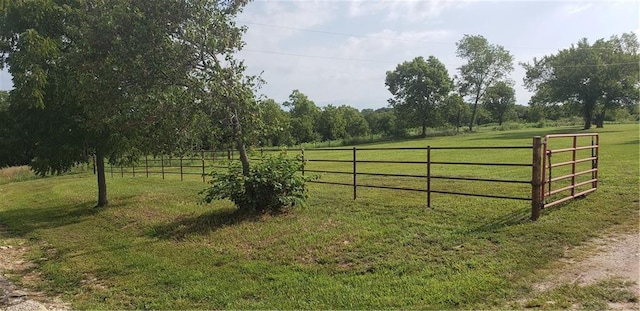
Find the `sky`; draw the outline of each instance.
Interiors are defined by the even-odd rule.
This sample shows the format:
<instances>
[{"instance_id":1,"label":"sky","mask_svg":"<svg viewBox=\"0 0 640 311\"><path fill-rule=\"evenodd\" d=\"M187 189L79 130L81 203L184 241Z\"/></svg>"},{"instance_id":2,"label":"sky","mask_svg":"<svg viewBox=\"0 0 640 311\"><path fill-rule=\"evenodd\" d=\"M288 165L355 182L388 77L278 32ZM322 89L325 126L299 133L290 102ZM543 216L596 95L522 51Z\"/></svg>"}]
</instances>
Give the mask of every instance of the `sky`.
<instances>
[{"instance_id":1,"label":"sky","mask_svg":"<svg viewBox=\"0 0 640 311\"><path fill-rule=\"evenodd\" d=\"M266 1L257 0L248 4L244 11L237 19L238 23L249 27L245 36L246 45L238 57L245 59L249 74L261 74L266 83L259 92L281 103L287 100L293 89L299 89L319 106L334 105L347 105L361 109L386 107L391 96L384 83L387 71L392 71L399 64L419 56L427 57L433 55L445 64L452 78L464 61L456 57L456 43L466 34L484 36L490 43L503 46L515 57L514 70L509 76L515 83L517 104L526 105L531 95L522 85L524 72L519 62L532 62L533 58L556 53L583 38L593 41L628 32L640 33L640 1L533 1L515 0L503 1L469 0L416 1L398 0L338 1L334 0Z\"/></svg>"},{"instance_id":2,"label":"sky","mask_svg":"<svg viewBox=\"0 0 640 311\"><path fill-rule=\"evenodd\" d=\"M398 64L419 57L435 56L446 66L452 78L464 61L456 57L456 43L466 34L484 36L490 43L503 46L515 57L514 69L509 78L515 82L517 104L526 105L531 95L522 85L524 72L519 62L531 62L533 58L556 53L583 38L593 41L628 32L640 33L640 0L617 1L601 0L597 1L457 0L430 1L426 0L275 0L269 1L253 0L236 19L238 24L246 26L245 47L237 56L245 61L248 75L261 75L266 82L258 92L282 104L295 89L305 94L319 106L334 105L347 105L360 109L386 107L391 96L384 83L387 70L392 72ZM7 71L0 71L0 89L7 90L12 89L11 76Z\"/></svg>"}]
</instances>

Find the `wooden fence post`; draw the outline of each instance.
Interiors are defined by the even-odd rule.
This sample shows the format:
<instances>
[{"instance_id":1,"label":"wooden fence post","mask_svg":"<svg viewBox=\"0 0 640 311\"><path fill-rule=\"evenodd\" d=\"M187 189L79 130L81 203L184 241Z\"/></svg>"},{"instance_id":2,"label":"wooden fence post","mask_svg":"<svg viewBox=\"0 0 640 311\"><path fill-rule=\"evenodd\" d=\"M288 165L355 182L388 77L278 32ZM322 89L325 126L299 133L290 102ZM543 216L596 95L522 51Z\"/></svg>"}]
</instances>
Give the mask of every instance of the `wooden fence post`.
<instances>
[{"instance_id":1,"label":"wooden fence post","mask_svg":"<svg viewBox=\"0 0 640 311\"><path fill-rule=\"evenodd\" d=\"M431 147L427 145L427 208L431 208Z\"/></svg>"},{"instance_id":2,"label":"wooden fence post","mask_svg":"<svg viewBox=\"0 0 640 311\"><path fill-rule=\"evenodd\" d=\"M357 167L356 162L357 164L356 157L356 148L354 145L353 150L353 199L356 200L357 196Z\"/></svg>"},{"instance_id":3,"label":"wooden fence post","mask_svg":"<svg viewBox=\"0 0 640 311\"><path fill-rule=\"evenodd\" d=\"M542 172L542 138L539 136L535 136L533 140L532 179L532 187L531 220L536 221L539 217L541 212L542 204L542 182L541 178Z\"/></svg>"}]
</instances>

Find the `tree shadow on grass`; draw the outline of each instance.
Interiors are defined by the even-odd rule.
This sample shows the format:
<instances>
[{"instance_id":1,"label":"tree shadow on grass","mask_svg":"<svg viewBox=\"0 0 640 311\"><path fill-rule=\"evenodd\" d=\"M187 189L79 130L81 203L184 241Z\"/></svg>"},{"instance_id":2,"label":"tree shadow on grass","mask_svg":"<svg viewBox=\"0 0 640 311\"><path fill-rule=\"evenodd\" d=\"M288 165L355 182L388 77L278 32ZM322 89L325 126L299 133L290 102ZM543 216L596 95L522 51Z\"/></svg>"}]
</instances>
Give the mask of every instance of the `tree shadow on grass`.
<instances>
[{"instance_id":1,"label":"tree shadow on grass","mask_svg":"<svg viewBox=\"0 0 640 311\"><path fill-rule=\"evenodd\" d=\"M162 224L151 227L150 236L162 239L170 239L181 240L190 235L205 235L225 227L234 225L245 222L256 222L262 219L263 214L243 212L235 209L226 209L222 210L216 210L198 215L190 216L183 216L167 224Z\"/></svg>"},{"instance_id":2,"label":"tree shadow on grass","mask_svg":"<svg viewBox=\"0 0 640 311\"><path fill-rule=\"evenodd\" d=\"M0 210L0 224L4 225L8 230L5 234L10 237L23 237L37 230L57 228L82 222L87 218L101 212L104 208L95 208L95 202L91 201L78 204L64 204L52 206L37 206L4 210ZM126 200L121 203L109 205L107 208L111 208L126 205Z\"/></svg>"}]
</instances>

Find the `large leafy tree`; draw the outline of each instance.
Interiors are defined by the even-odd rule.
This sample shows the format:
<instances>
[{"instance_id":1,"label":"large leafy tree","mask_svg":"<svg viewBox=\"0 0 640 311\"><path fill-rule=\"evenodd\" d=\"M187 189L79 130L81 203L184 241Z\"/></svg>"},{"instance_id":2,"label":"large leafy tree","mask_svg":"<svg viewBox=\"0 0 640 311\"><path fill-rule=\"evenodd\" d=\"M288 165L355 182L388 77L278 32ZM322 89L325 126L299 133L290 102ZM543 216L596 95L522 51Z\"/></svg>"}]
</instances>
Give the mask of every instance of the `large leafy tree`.
<instances>
[{"instance_id":1,"label":"large leafy tree","mask_svg":"<svg viewBox=\"0 0 640 311\"><path fill-rule=\"evenodd\" d=\"M1 62L12 74L15 88L10 95L11 104L29 110L20 127L29 131L29 138L34 145L32 166L39 174L62 172L95 154L98 184L98 207L108 204L104 168L104 157L111 161L158 146L149 140L162 129L176 129L172 125L184 123L171 119L177 116L190 120L192 114L183 109L195 109L191 106L180 107L200 99L193 94L190 82L197 78L192 69L196 65L194 45L184 44L195 29L190 25L204 21L197 18L203 7L203 0L177 0L156 1L134 0L84 0L78 1L52 0L48 1L13 1L6 5L0 21L0 48L3 54ZM227 47L226 52L237 44L228 33L238 27L219 28L221 35L211 32L209 39ZM221 4L205 14L226 25L233 14L227 10L230 5ZM222 83L210 86L232 93L237 92L235 87ZM167 143L163 149L176 147Z\"/></svg>"},{"instance_id":2,"label":"large leafy tree","mask_svg":"<svg viewBox=\"0 0 640 311\"><path fill-rule=\"evenodd\" d=\"M542 106L552 106L560 104L565 104L579 111L584 121L584 129L589 129L594 120L598 127L602 127L604 118L606 113L616 107L637 105L640 92L640 58L638 52L638 37L631 32L618 37L613 35L609 40L599 39L591 45L586 38L566 49L560 50L557 54L547 55L540 59L534 59L532 63L526 63L522 64L526 71L524 83L527 88L535 92L531 100L532 104Z\"/></svg>"},{"instance_id":3,"label":"large leafy tree","mask_svg":"<svg viewBox=\"0 0 640 311\"><path fill-rule=\"evenodd\" d=\"M184 24L182 33L175 40L187 48L190 53L187 58L193 61L189 79L186 85L195 105L206 112L213 121L212 130L221 142L232 144L238 149L244 176L249 175L250 165L246 146L257 142L261 126L258 102L254 95L254 91L263 81L258 77L245 75L245 67L242 61L237 60L233 55L243 47L242 35L246 29L235 24L234 17L239 14L248 1L188 0L191 16Z\"/></svg>"},{"instance_id":4,"label":"large leafy tree","mask_svg":"<svg viewBox=\"0 0 640 311\"><path fill-rule=\"evenodd\" d=\"M469 122L469 130L473 131L473 126L477 116L478 106L481 103L487 89L494 84L507 78L508 74L513 70L513 56L503 47L499 45L490 44L487 39L480 35L465 35L457 44L457 56L467 61L467 63L458 68L459 76L457 76L457 82L461 95L468 98L471 103L471 116Z\"/></svg>"},{"instance_id":5,"label":"large leafy tree","mask_svg":"<svg viewBox=\"0 0 640 311\"><path fill-rule=\"evenodd\" d=\"M289 100L284 103L284 106L289 108L289 112L291 119L291 127L293 139L296 144L315 141L319 139L319 135L316 131L316 123L321 111L312 100L311 100L303 93L298 90L293 90L289 97Z\"/></svg>"},{"instance_id":6,"label":"large leafy tree","mask_svg":"<svg viewBox=\"0 0 640 311\"><path fill-rule=\"evenodd\" d=\"M455 127L457 133L459 133L460 129L465 121L467 121L470 117L470 110L469 106L460 95L456 93L452 93L446 98L442 113L446 121L451 125Z\"/></svg>"},{"instance_id":7,"label":"large leafy tree","mask_svg":"<svg viewBox=\"0 0 640 311\"><path fill-rule=\"evenodd\" d=\"M258 102L261 119L264 124L264 127L262 131L259 144L271 146L284 146L291 145L292 143L291 122L289 114L283 110L281 106L274 99L263 99Z\"/></svg>"},{"instance_id":8,"label":"large leafy tree","mask_svg":"<svg viewBox=\"0 0 640 311\"><path fill-rule=\"evenodd\" d=\"M511 85L503 81L500 81L495 84L487 88L482 100L484 107L499 124L500 126L505 121L505 117L515 108L515 91Z\"/></svg>"},{"instance_id":9,"label":"large leafy tree","mask_svg":"<svg viewBox=\"0 0 640 311\"><path fill-rule=\"evenodd\" d=\"M426 129L428 125L433 125L440 121L437 119L439 108L448 94L452 89L453 85L446 68L435 56L430 56L426 60L422 57L417 57L411 61L399 64L394 71L387 71L385 83L393 97L388 101L398 114L398 117L406 121L409 126L420 126L422 130L422 136L426 137Z\"/></svg>"},{"instance_id":10,"label":"large leafy tree","mask_svg":"<svg viewBox=\"0 0 640 311\"><path fill-rule=\"evenodd\" d=\"M343 117L345 121L345 138L364 136L369 134L369 126L363 115L355 108L345 105L343 105L339 107L338 106L338 110Z\"/></svg>"},{"instance_id":11,"label":"large leafy tree","mask_svg":"<svg viewBox=\"0 0 640 311\"><path fill-rule=\"evenodd\" d=\"M323 108L320 113L317 119L316 124L317 133L321 135L322 140L333 140L347 137L346 136L346 121L343 114L341 112L338 107L336 107L330 104Z\"/></svg>"},{"instance_id":12,"label":"large leafy tree","mask_svg":"<svg viewBox=\"0 0 640 311\"><path fill-rule=\"evenodd\" d=\"M372 134L376 134L389 135L393 134L396 128L396 115L393 110L393 108L385 107L376 110L370 109L363 109L362 114L365 119Z\"/></svg>"}]
</instances>

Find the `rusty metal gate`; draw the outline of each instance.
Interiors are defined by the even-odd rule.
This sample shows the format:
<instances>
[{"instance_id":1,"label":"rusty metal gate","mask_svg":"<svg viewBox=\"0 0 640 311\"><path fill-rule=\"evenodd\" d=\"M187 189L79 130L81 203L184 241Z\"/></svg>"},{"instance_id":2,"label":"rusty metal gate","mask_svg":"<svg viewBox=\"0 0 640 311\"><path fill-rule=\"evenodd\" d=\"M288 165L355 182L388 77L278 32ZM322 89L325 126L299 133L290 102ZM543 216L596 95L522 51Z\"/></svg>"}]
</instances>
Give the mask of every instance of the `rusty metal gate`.
<instances>
[{"instance_id":1,"label":"rusty metal gate","mask_svg":"<svg viewBox=\"0 0 640 311\"><path fill-rule=\"evenodd\" d=\"M584 196L596 190L598 185L598 165L599 137L597 133L588 133L584 134L562 134L545 136L543 146L542 195L543 208L550 207L578 197Z\"/></svg>"}]
</instances>

